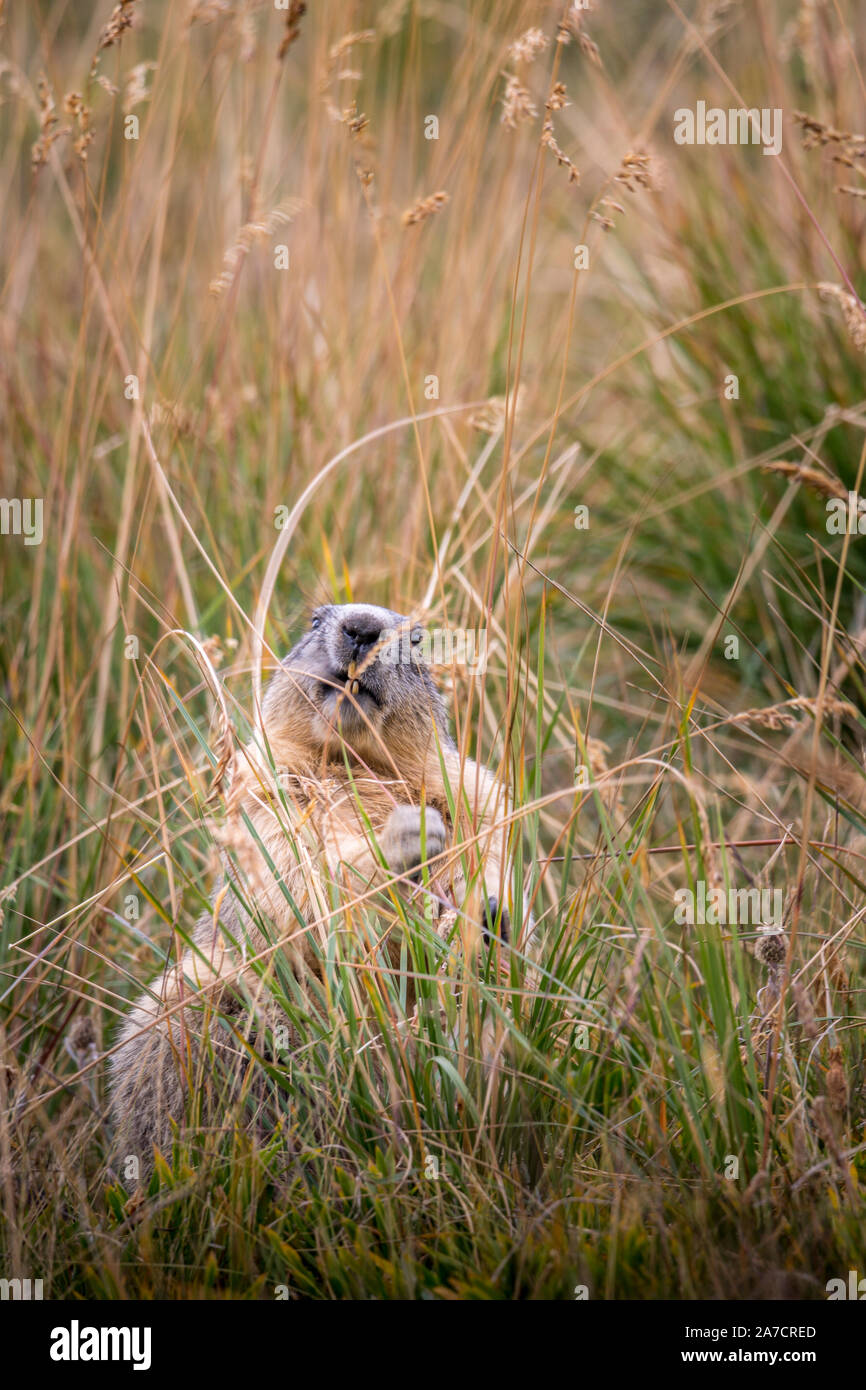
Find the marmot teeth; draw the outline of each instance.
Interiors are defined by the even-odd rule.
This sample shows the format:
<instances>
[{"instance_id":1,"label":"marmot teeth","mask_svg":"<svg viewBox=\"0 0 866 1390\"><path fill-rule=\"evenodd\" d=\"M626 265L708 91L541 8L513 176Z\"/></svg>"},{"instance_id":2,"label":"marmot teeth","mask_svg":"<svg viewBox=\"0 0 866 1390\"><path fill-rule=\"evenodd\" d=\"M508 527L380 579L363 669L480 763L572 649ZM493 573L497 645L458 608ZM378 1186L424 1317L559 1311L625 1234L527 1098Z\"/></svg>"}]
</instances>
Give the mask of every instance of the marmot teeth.
<instances>
[{"instance_id":1,"label":"marmot teeth","mask_svg":"<svg viewBox=\"0 0 866 1390\"><path fill-rule=\"evenodd\" d=\"M356 696L360 690L360 685L358 680L354 679L351 684L351 693Z\"/></svg>"},{"instance_id":2,"label":"marmot teeth","mask_svg":"<svg viewBox=\"0 0 866 1390\"><path fill-rule=\"evenodd\" d=\"M350 679L352 679L356 676L357 665L356 661L353 660L348 663L347 670L347 674Z\"/></svg>"}]
</instances>

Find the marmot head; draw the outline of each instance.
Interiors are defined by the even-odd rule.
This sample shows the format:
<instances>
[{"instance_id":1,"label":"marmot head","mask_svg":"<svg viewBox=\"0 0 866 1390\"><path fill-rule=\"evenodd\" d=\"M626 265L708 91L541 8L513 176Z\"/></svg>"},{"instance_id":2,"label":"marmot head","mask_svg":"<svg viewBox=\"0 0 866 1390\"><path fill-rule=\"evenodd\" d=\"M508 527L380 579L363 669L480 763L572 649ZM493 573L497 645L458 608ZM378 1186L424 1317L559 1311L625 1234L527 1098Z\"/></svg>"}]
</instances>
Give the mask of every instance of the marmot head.
<instances>
[{"instance_id":1,"label":"marmot head","mask_svg":"<svg viewBox=\"0 0 866 1390\"><path fill-rule=\"evenodd\" d=\"M423 629L398 612L366 604L325 605L313 611L308 631L282 661L264 696L263 713L269 737L283 737L314 752L330 751L339 756L342 743L367 761L388 761L385 751L399 762L409 752L424 760L435 743L434 732L442 745L453 747L443 700L421 655Z\"/></svg>"}]
</instances>

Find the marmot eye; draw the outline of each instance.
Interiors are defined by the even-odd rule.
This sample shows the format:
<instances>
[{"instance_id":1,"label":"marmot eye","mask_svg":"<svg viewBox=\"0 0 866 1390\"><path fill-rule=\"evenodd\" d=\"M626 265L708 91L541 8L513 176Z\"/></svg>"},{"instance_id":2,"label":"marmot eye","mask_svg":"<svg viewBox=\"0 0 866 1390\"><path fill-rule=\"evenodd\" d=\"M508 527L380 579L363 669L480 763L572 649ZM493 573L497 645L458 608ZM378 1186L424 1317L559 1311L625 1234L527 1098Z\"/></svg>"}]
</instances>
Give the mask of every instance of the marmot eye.
<instances>
[{"instance_id":1,"label":"marmot eye","mask_svg":"<svg viewBox=\"0 0 866 1390\"><path fill-rule=\"evenodd\" d=\"M315 629L320 626L321 620L319 617L313 617L311 621L311 629Z\"/></svg>"},{"instance_id":2,"label":"marmot eye","mask_svg":"<svg viewBox=\"0 0 866 1390\"><path fill-rule=\"evenodd\" d=\"M422 641L423 631L421 628L416 628L411 631L410 640L413 645L417 645Z\"/></svg>"}]
</instances>

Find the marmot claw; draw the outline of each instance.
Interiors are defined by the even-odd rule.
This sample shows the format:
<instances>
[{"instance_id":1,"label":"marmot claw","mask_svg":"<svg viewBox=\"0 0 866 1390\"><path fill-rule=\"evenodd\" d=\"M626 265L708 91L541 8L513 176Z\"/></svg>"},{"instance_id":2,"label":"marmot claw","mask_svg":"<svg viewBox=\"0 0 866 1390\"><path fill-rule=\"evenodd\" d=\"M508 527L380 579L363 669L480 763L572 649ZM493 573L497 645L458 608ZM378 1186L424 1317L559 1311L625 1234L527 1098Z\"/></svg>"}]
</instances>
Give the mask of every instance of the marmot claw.
<instances>
[{"instance_id":1,"label":"marmot claw","mask_svg":"<svg viewBox=\"0 0 866 1390\"><path fill-rule=\"evenodd\" d=\"M483 933L485 941L489 941L491 937L496 935L496 921L499 910L499 902L497 898L490 896L483 903ZM502 941L506 943L510 940L510 917L507 909L503 904L502 908L498 934Z\"/></svg>"}]
</instances>

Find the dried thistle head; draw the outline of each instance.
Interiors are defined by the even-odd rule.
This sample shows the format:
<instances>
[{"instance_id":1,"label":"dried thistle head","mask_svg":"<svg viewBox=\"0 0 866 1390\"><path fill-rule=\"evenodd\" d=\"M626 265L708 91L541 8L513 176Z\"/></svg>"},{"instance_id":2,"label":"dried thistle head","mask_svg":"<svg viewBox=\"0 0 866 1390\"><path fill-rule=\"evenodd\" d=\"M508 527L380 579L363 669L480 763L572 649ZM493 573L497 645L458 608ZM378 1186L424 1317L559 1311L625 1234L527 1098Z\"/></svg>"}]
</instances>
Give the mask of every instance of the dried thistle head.
<instances>
[{"instance_id":1,"label":"dried thistle head","mask_svg":"<svg viewBox=\"0 0 866 1390\"><path fill-rule=\"evenodd\" d=\"M405 227L419 224L435 214L449 201L450 195L444 191L439 191L425 198L419 198L408 208L402 213L401 224Z\"/></svg>"},{"instance_id":2,"label":"dried thistle head","mask_svg":"<svg viewBox=\"0 0 866 1390\"><path fill-rule=\"evenodd\" d=\"M784 934L780 932L762 932L755 944L754 953L757 959L766 966L768 972L777 972L785 960L787 948Z\"/></svg>"},{"instance_id":3,"label":"dried thistle head","mask_svg":"<svg viewBox=\"0 0 866 1390\"><path fill-rule=\"evenodd\" d=\"M529 91L516 75L505 72L505 90L501 99L503 109L500 122L509 129L515 129L520 125L536 117L538 113Z\"/></svg>"},{"instance_id":4,"label":"dried thistle head","mask_svg":"<svg viewBox=\"0 0 866 1390\"><path fill-rule=\"evenodd\" d=\"M73 1021L67 1033L64 1043L66 1050L80 1069L96 1060L98 1053L96 1035L92 1019L85 1016Z\"/></svg>"}]
</instances>

